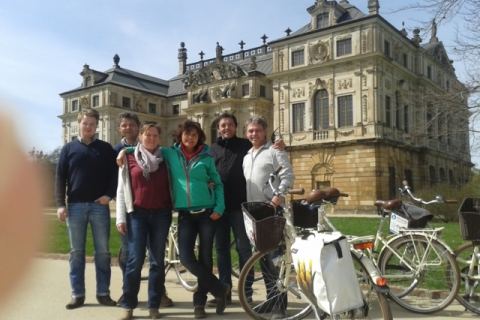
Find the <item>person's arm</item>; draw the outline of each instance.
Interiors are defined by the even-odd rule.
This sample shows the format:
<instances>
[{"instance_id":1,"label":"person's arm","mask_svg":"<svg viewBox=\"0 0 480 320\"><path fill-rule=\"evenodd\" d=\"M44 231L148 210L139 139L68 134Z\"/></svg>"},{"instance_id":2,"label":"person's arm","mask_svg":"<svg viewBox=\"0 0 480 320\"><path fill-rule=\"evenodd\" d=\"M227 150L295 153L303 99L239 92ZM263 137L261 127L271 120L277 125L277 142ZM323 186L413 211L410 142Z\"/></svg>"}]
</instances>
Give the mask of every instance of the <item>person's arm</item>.
<instances>
[{"instance_id":1,"label":"person's arm","mask_svg":"<svg viewBox=\"0 0 480 320\"><path fill-rule=\"evenodd\" d=\"M123 171L128 169L125 167L123 167L118 170L118 183L116 195L116 223L117 229L121 235L126 235L126 214L125 193L125 185L126 181L125 181L123 176L125 172Z\"/></svg>"},{"instance_id":2,"label":"person's arm","mask_svg":"<svg viewBox=\"0 0 480 320\"><path fill-rule=\"evenodd\" d=\"M57 207L57 216L60 221L64 222L67 218L68 214L66 206L66 184L68 171L67 148L68 147L64 146L61 151L58 163L56 168L55 189L55 196Z\"/></svg>"},{"instance_id":3,"label":"person's arm","mask_svg":"<svg viewBox=\"0 0 480 320\"><path fill-rule=\"evenodd\" d=\"M117 184L118 169L115 163L115 157L116 153L110 145L107 146L108 168L111 168L110 169L108 181L109 181L105 195L109 197L109 201L110 200L114 198L116 194Z\"/></svg>"},{"instance_id":4,"label":"person's arm","mask_svg":"<svg viewBox=\"0 0 480 320\"><path fill-rule=\"evenodd\" d=\"M209 157L209 165L207 166L208 174L210 178L210 182L214 183L215 204L211 218L213 220L217 220L222 216L225 209L224 198L224 193L223 184L221 178L216 169L213 158Z\"/></svg>"},{"instance_id":5,"label":"person's arm","mask_svg":"<svg viewBox=\"0 0 480 320\"><path fill-rule=\"evenodd\" d=\"M277 168L282 167L279 173L278 178L280 183L278 188L280 192L284 192L293 186L294 177L293 170L289 161L287 152L278 150L274 150L274 167ZM279 205L282 199L276 196L271 200L275 205Z\"/></svg>"}]
</instances>

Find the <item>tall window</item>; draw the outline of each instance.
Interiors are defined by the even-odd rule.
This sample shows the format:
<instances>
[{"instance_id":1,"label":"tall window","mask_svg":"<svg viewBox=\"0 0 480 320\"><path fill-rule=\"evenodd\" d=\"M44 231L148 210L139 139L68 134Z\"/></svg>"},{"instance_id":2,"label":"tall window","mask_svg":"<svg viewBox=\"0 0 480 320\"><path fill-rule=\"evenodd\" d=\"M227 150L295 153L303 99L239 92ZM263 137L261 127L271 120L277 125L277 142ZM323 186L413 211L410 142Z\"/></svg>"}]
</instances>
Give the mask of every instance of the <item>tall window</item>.
<instances>
[{"instance_id":1,"label":"tall window","mask_svg":"<svg viewBox=\"0 0 480 320\"><path fill-rule=\"evenodd\" d=\"M320 29L325 28L329 26L329 13L321 13L316 16L317 28L318 29Z\"/></svg>"},{"instance_id":2,"label":"tall window","mask_svg":"<svg viewBox=\"0 0 480 320\"><path fill-rule=\"evenodd\" d=\"M352 99L352 95L346 95L348 96L344 96L338 97L338 126L339 128L344 127L353 126L353 112Z\"/></svg>"},{"instance_id":3,"label":"tall window","mask_svg":"<svg viewBox=\"0 0 480 320\"><path fill-rule=\"evenodd\" d=\"M428 79L432 79L432 68L431 66L427 66L427 77Z\"/></svg>"},{"instance_id":4,"label":"tall window","mask_svg":"<svg viewBox=\"0 0 480 320\"><path fill-rule=\"evenodd\" d=\"M387 127L391 127L391 100L390 96L385 96L385 124Z\"/></svg>"},{"instance_id":5,"label":"tall window","mask_svg":"<svg viewBox=\"0 0 480 320\"><path fill-rule=\"evenodd\" d=\"M123 108L127 108L130 109L131 107L131 99L128 97L122 97L122 106Z\"/></svg>"},{"instance_id":6,"label":"tall window","mask_svg":"<svg viewBox=\"0 0 480 320\"><path fill-rule=\"evenodd\" d=\"M304 65L304 50L303 48L299 50L292 51L292 66Z\"/></svg>"},{"instance_id":7,"label":"tall window","mask_svg":"<svg viewBox=\"0 0 480 320\"><path fill-rule=\"evenodd\" d=\"M154 103L149 103L148 106L149 113L154 114L158 113L157 112L157 105Z\"/></svg>"},{"instance_id":8,"label":"tall window","mask_svg":"<svg viewBox=\"0 0 480 320\"><path fill-rule=\"evenodd\" d=\"M405 133L409 133L409 107L408 105L404 105L404 129Z\"/></svg>"},{"instance_id":9,"label":"tall window","mask_svg":"<svg viewBox=\"0 0 480 320\"><path fill-rule=\"evenodd\" d=\"M384 52L385 56L390 57L390 42L386 40L384 42Z\"/></svg>"},{"instance_id":10,"label":"tall window","mask_svg":"<svg viewBox=\"0 0 480 320\"><path fill-rule=\"evenodd\" d=\"M336 43L336 45L337 57L350 54L352 53L351 37L347 39L339 40Z\"/></svg>"},{"instance_id":11,"label":"tall window","mask_svg":"<svg viewBox=\"0 0 480 320\"><path fill-rule=\"evenodd\" d=\"M242 87L242 96L248 96L249 94L249 84L243 84Z\"/></svg>"},{"instance_id":12,"label":"tall window","mask_svg":"<svg viewBox=\"0 0 480 320\"><path fill-rule=\"evenodd\" d=\"M401 111L399 103L397 97L395 105L395 128L400 129L401 129L401 123L400 125L401 115Z\"/></svg>"},{"instance_id":13,"label":"tall window","mask_svg":"<svg viewBox=\"0 0 480 320\"><path fill-rule=\"evenodd\" d=\"M314 130L328 129L329 125L329 103L328 94L326 90L320 90L315 94L314 101Z\"/></svg>"},{"instance_id":14,"label":"tall window","mask_svg":"<svg viewBox=\"0 0 480 320\"><path fill-rule=\"evenodd\" d=\"M175 115L179 115L180 111L180 105L176 104L177 105L173 105L172 108L172 114Z\"/></svg>"},{"instance_id":15,"label":"tall window","mask_svg":"<svg viewBox=\"0 0 480 320\"><path fill-rule=\"evenodd\" d=\"M98 107L99 105L99 95L96 95L92 96L92 107Z\"/></svg>"},{"instance_id":16,"label":"tall window","mask_svg":"<svg viewBox=\"0 0 480 320\"><path fill-rule=\"evenodd\" d=\"M266 97L266 87L264 85L260 85L259 96L262 97Z\"/></svg>"},{"instance_id":17,"label":"tall window","mask_svg":"<svg viewBox=\"0 0 480 320\"><path fill-rule=\"evenodd\" d=\"M78 107L79 101L77 100L72 100L71 103L71 111L73 112L78 111L79 108Z\"/></svg>"},{"instance_id":18,"label":"tall window","mask_svg":"<svg viewBox=\"0 0 480 320\"><path fill-rule=\"evenodd\" d=\"M304 131L304 124L305 108L305 104L303 103L296 103L292 104L292 120L293 126L292 128L293 132L300 132Z\"/></svg>"},{"instance_id":19,"label":"tall window","mask_svg":"<svg viewBox=\"0 0 480 320\"><path fill-rule=\"evenodd\" d=\"M395 198L397 185L396 184L396 172L395 167L391 166L388 167L389 177L389 197L391 198Z\"/></svg>"},{"instance_id":20,"label":"tall window","mask_svg":"<svg viewBox=\"0 0 480 320\"><path fill-rule=\"evenodd\" d=\"M432 186L437 182L436 171L435 167L433 166L429 166L429 171L430 185L432 185Z\"/></svg>"},{"instance_id":21,"label":"tall window","mask_svg":"<svg viewBox=\"0 0 480 320\"><path fill-rule=\"evenodd\" d=\"M432 107L430 106L429 105L426 117L427 123L426 122L428 138L432 139L433 137L433 116L431 111Z\"/></svg>"},{"instance_id":22,"label":"tall window","mask_svg":"<svg viewBox=\"0 0 480 320\"><path fill-rule=\"evenodd\" d=\"M404 53L403 56L403 66L406 68L408 68L408 55Z\"/></svg>"}]
</instances>

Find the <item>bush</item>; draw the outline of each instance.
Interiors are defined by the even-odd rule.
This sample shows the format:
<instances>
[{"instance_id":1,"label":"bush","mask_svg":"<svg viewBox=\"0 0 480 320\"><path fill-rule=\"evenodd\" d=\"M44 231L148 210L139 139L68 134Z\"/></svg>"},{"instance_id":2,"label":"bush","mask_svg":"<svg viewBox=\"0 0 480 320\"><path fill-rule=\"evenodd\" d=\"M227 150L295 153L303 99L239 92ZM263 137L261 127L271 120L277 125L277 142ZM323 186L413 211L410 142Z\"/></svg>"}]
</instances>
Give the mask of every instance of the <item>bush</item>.
<instances>
[{"instance_id":1,"label":"bush","mask_svg":"<svg viewBox=\"0 0 480 320\"><path fill-rule=\"evenodd\" d=\"M415 189L414 195L428 201L432 199L437 195L441 195L446 200L455 200L458 202L454 204L438 204L428 205L427 209L435 215L435 217L446 221L458 221L458 211L464 199L470 197L480 198L480 175L476 173L472 175L472 179L466 184L462 186L453 186L449 184L439 184L432 187L416 190Z\"/></svg>"}]
</instances>

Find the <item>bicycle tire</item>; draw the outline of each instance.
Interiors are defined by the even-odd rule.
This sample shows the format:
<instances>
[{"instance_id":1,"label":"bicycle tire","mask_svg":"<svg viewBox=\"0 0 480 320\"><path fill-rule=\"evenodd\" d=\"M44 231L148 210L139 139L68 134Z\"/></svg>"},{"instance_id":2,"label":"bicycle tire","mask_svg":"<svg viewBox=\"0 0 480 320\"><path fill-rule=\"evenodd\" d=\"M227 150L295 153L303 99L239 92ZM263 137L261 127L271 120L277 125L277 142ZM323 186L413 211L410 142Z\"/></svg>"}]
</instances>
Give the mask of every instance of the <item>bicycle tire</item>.
<instances>
[{"instance_id":1,"label":"bicycle tire","mask_svg":"<svg viewBox=\"0 0 480 320\"><path fill-rule=\"evenodd\" d=\"M480 270L479 259L477 258L474 266L476 279L470 279L473 277L468 274L469 270L469 266L472 258L474 245L471 241L463 244L456 249L455 252L456 259L459 267L461 282L459 291L456 297L459 302L467 309L470 311L480 315L480 281L479 283Z\"/></svg>"},{"instance_id":2,"label":"bicycle tire","mask_svg":"<svg viewBox=\"0 0 480 320\"><path fill-rule=\"evenodd\" d=\"M357 318L362 319L377 319L392 320L393 316L391 310L390 305L387 298L387 294L382 291L382 290L372 283L372 280L367 269L361 262L359 258L352 253L352 257L355 269L366 307L363 308L364 310L363 314L359 313L359 317L355 317L355 313L351 314L346 314L345 316L355 320Z\"/></svg>"},{"instance_id":3,"label":"bicycle tire","mask_svg":"<svg viewBox=\"0 0 480 320\"><path fill-rule=\"evenodd\" d=\"M179 282L187 291L194 292L198 289L198 284L196 276L191 273L180 261L179 250L177 241L174 245L175 252L174 250L174 261L173 265L177 278ZM198 247L196 244L196 252L198 252Z\"/></svg>"},{"instance_id":4,"label":"bicycle tire","mask_svg":"<svg viewBox=\"0 0 480 320\"><path fill-rule=\"evenodd\" d=\"M236 244L235 239L233 239L230 244L231 260L231 270L232 276L238 279L240 275L241 270L240 265L240 259L236 248ZM253 281L257 281L262 279L262 277L261 273L255 277Z\"/></svg>"},{"instance_id":5,"label":"bicycle tire","mask_svg":"<svg viewBox=\"0 0 480 320\"><path fill-rule=\"evenodd\" d=\"M260 320L270 319L275 309L279 307L278 302L280 294L275 293L269 298L267 298L266 284L274 286L278 289L277 284L282 277L278 275L278 267L285 264L285 260L284 249L280 249L283 253L277 256L274 263L269 259L264 259L265 256L273 254L277 249L266 252L255 252L249 260L247 261L240 274L238 285L238 292L240 303L242 307L250 318ZM308 303L301 295L296 283L295 271L291 265L291 271L287 289L280 285L281 289L287 292L287 302L286 314L281 317L277 317L274 319L293 320L297 320L305 317L313 310ZM247 276L252 270L256 274L262 274L261 269L261 264L265 264L274 265L275 272L269 273L265 273L263 276L264 281L253 281L253 294L252 299L247 298L246 286Z\"/></svg>"},{"instance_id":6,"label":"bicycle tire","mask_svg":"<svg viewBox=\"0 0 480 320\"><path fill-rule=\"evenodd\" d=\"M454 300L459 288L460 279L458 267L455 258L443 244L437 240L427 238L421 235L405 235L389 242L378 258L378 266L383 275L387 280L390 290L390 297L400 306L410 311L423 314L432 313L444 309ZM415 270L410 270L403 261L408 262ZM421 260L427 261L425 265L418 265ZM430 249L425 252L430 240L431 243ZM392 252L393 249L402 259Z\"/></svg>"}]
</instances>

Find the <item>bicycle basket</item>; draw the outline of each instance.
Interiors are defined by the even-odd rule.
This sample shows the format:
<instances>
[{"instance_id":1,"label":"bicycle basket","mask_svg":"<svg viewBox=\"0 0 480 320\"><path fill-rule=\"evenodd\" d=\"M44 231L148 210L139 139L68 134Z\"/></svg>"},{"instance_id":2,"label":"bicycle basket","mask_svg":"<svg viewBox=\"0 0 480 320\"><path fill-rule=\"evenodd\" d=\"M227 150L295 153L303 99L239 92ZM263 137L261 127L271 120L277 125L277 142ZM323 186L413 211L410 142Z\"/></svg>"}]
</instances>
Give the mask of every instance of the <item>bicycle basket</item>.
<instances>
[{"instance_id":1,"label":"bicycle basket","mask_svg":"<svg viewBox=\"0 0 480 320\"><path fill-rule=\"evenodd\" d=\"M283 237L283 232L286 221L284 217L275 215L275 208L270 204L262 202L246 202L242 204L242 209L246 232L251 243L259 252L265 252L275 248L278 246Z\"/></svg>"},{"instance_id":2,"label":"bicycle basket","mask_svg":"<svg viewBox=\"0 0 480 320\"><path fill-rule=\"evenodd\" d=\"M318 208L311 208L310 205L301 203L302 200L292 200L291 204L293 215L293 225L297 227L304 228L316 228L318 221Z\"/></svg>"},{"instance_id":3,"label":"bicycle basket","mask_svg":"<svg viewBox=\"0 0 480 320\"><path fill-rule=\"evenodd\" d=\"M465 198L459 210L459 221L461 233L464 240L480 240L480 198Z\"/></svg>"}]
</instances>

